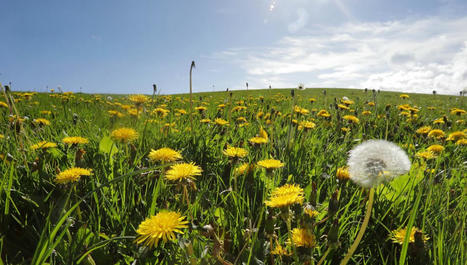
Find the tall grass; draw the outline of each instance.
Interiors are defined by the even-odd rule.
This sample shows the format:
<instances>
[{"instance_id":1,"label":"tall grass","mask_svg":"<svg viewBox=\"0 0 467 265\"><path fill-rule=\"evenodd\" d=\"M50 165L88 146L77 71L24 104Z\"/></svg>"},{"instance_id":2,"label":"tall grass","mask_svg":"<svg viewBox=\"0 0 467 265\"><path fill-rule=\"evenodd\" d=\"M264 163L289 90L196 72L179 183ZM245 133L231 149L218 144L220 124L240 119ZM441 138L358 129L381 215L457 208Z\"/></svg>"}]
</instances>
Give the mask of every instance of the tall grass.
<instances>
[{"instance_id":1,"label":"tall grass","mask_svg":"<svg viewBox=\"0 0 467 265\"><path fill-rule=\"evenodd\" d=\"M454 141L431 138L414 132L425 124L441 129L446 133L465 130L465 114L457 115L449 113L452 108L466 109L459 97L410 94L410 98L402 100L397 93L366 93L360 90L327 89L324 96L321 89L294 90L295 97L290 96L290 90L254 90L186 95L158 96L147 102L134 114L135 105L124 96L73 94L45 94L4 93L3 101L8 107L0 107L0 155L0 264L306 264L338 264L344 257L360 228L369 194L350 181L337 180L336 169L346 165L347 153L353 146L367 139L386 139L403 146L413 163L410 173L377 188L367 229L348 264L466 264L465 250L467 209L465 172L467 152L465 145L456 145ZM189 217L190 224L175 242L163 243L152 249L134 242L138 225L146 218L163 210L177 211ZM184 198L182 185L164 179L165 166L150 162L147 157L150 150L168 146L183 153L183 161L194 162L204 170L188 190L189 205ZM287 183L295 183L304 189L306 203L312 204L319 213L313 220L303 214L303 205L291 206L290 228L281 218L281 211L265 206L264 202L273 189ZM294 247L287 244L289 229L298 227L309 227L316 238L315 248ZM93 175L68 185L59 185L54 180L57 173L74 166L93 169ZM422 244L410 243L408 235L400 244L391 242L390 235L394 229L417 227L430 239ZM234 169L244 162L253 164L266 158L276 158L286 165L269 173L258 167L246 174L236 174ZM113 140L110 136L112 129L131 126L141 134L135 142L124 143ZM230 160L222 152L227 146L245 147L250 153L241 161ZM446 148L438 157L426 160L415 155L433 144L441 144ZM81 136L90 139L88 144L69 147L60 141L67 136ZM251 145L248 140L259 133L261 127L269 134L269 143L262 145ZM396 106L406 104L418 109L418 118L408 120ZM57 143L58 147L45 150L31 150L30 146L44 140ZM348 111L337 107L344 95L355 102ZM283 246L292 256L270 255L277 243ZM360 118L359 124L350 124L341 118L349 113ZM299 128L300 121L314 121L316 127L308 130ZM153 113L155 106L170 110L166 116ZM52 124L43 126L32 122L38 118L46 118ZM329 111L332 117L324 118L316 115L321 108ZM308 114L294 113L294 105L310 110ZM229 126L214 124L215 117L229 121ZM111 117L109 109L124 113L125 117ZM446 116L444 124L433 124L433 120ZM207 106L206 112L193 110L197 106ZM238 105L245 106L246 110L232 111ZM29 117L20 122L10 116ZM244 117L248 123L237 122L237 117ZM210 118L212 123L200 123L203 118ZM377 106L367 105L371 101L377 101ZM363 110L371 111L370 115L362 115Z\"/></svg>"}]
</instances>

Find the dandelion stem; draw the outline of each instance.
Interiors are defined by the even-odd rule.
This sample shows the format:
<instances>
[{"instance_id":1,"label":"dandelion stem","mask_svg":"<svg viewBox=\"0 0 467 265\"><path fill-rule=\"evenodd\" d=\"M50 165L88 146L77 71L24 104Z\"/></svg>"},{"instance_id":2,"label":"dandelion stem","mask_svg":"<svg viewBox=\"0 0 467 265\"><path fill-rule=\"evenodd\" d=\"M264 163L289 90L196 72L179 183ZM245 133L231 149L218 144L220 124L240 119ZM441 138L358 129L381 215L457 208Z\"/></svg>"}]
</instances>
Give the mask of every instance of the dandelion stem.
<instances>
[{"instance_id":1,"label":"dandelion stem","mask_svg":"<svg viewBox=\"0 0 467 265\"><path fill-rule=\"evenodd\" d=\"M330 253L331 249L329 246L328 248L321 259L319 261L317 265L319 265L323 264L324 261L329 253Z\"/></svg>"},{"instance_id":2,"label":"dandelion stem","mask_svg":"<svg viewBox=\"0 0 467 265\"><path fill-rule=\"evenodd\" d=\"M189 221L192 222L193 220L193 215L191 207L191 205L189 197L188 190L186 184L183 184L183 192L184 202L185 200L187 204L187 208L189 212Z\"/></svg>"},{"instance_id":3,"label":"dandelion stem","mask_svg":"<svg viewBox=\"0 0 467 265\"><path fill-rule=\"evenodd\" d=\"M363 223L359 231L355 240L349 249L346 255L342 261L341 261L340 265L346 265L350 259L357 248L363 236L369 221L374 200L374 195L375 191L374 188L370 188L369 200L367 206L367 208Z\"/></svg>"},{"instance_id":4,"label":"dandelion stem","mask_svg":"<svg viewBox=\"0 0 467 265\"><path fill-rule=\"evenodd\" d=\"M195 63L193 60L190 67L190 129L191 129L190 133L194 136L193 131L193 109L192 88L192 71L194 67L195 69Z\"/></svg>"},{"instance_id":5,"label":"dandelion stem","mask_svg":"<svg viewBox=\"0 0 467 265\"><path fill-rule=\"evenodd\" d=\"M293 252L293 257L296 263L299 264L297 249L295 245L295 243L293 239L291 224L291 219L289 211L290 211L288 206L287 208L287 212L286 216L282 216L285 220L288 232L288 237L289 237Z\"/></svg>"}]
</instances>

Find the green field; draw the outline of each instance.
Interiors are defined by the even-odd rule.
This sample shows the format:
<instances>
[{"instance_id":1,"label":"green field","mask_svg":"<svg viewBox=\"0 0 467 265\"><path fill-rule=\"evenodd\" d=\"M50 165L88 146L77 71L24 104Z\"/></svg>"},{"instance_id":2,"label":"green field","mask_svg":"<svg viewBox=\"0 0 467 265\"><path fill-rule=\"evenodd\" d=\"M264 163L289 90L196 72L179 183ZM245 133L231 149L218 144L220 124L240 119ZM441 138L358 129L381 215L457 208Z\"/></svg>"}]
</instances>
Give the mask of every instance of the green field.
<instances>
[{"instance_id":1,"label":"green field","mask_svg":"<svg viewBox=\"0 0 467 265\"><path fill-rule=\"evenodd\" d=\"M201 93L180 95L140 96L7 92L2 88L0 99L0 264L339 264L344 258L363 224L368 205L372 205L367 228L348 264L467 264L466 250L467 190L466 171L467 163L465 98L456 96L408 94L406 99L398 93L342 89L280 89ZM382 139L395 143L405 150L412 164L408 173L370 189L360 187L349 178L346 167L349 151L361 142L371 139ZM181 156L175 161L162 161L150 152L165 147L178 151ZM274 190L287 184L296 185L280 197L278 203L286 206L274 207ZM158 214L147 231L160 231L144 238L140 223ZM202 172L175 171L180 163L194 163ZM83 143L72 143L71 136L84 137ZM266 159L275 159L276 168L269 168ZM81 174L66 170L71 168L82 168ZM118 133L119 128L135 129ZM244 148L236 153L230 147ZM411 235L400 229L412 230Z\"/></svg>"}]
</instances>

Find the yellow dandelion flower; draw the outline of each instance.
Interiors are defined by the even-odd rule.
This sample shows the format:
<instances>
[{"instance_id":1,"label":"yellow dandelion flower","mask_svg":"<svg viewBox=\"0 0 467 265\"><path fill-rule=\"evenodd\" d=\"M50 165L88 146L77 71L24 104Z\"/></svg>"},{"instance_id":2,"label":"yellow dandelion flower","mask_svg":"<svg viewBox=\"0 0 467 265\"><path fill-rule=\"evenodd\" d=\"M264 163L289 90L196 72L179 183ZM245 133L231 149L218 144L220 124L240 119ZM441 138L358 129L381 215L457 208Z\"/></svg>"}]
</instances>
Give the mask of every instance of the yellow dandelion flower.
<instances>
[{"instance_id":1,"label":"yellow dandelion flower","mask_svg":"<svg viewBox=\"0 0 467 265\"><path fill-rule=\"evenodd\" d=\"M309 114L309 110L308 110L304 108L298 107L300 106L295 106L294 108L294 112L300 114L305 115Z\"/></svg>"},{"instance_id":2,"label":"yellow dandelion flower","mask_svg":"<svg viewBox=\"0 0 467 265\"><path fill-rule=\"evenodd\" d=\"M195 107L195 110L199 111L200 113L207 110L207 108L203 106L197 106L199 107Z\"/></svg>"},{"instance_id":3,"label":"yellow dandelion flower","mask_svg":"<svg viewBox=\"0 0 467 265\"><path fill-rule=\"evenodd\" d=\"M411 113L418 113L419 111L419 109L414 107L410 107L409 110Z\"/></svg>"},{"instance_id":4,"label":"yellow dandelion flower","mask_svg":"<svg viewBox=\"0 0 467 265\"><path fill-rule=\"evenodd\" d=\"M435 120L434 119L433 124L444 124L445 122L443 118L439 118Z\"/></svg>"},{"instance_id":5,"label":"yellow dandelion flower","mask_svg":"<svg viewBox=\"0 0 467 265\"><path fill-rule=\"evenodd\" d=\"M134 129L130 128L123 127L112 131L111 136L113 139L123 142L130 142L136 140L138 137L138 131L137 133Z\"/></svg>"},{"instance_id":6,"label":"yellow dandelion flower","mask_svg":"<svg viewBox=\"0 0 467 265\"><path fill-rule=\"evenodd\" d=\"M463 138L465 139L461 139L457 140L455 144L458 145L467 145L467 139Z\"/></svg>"},{"instance_id":7,"label":"yellow dandelion flower","mask_svg":"<svg viewBox=\"0 0 467 265\"><path fill-rule=\"evenodd\" d=\"M309 102L312 103L316 101L316 99L314 98L309 98Z\"/></svg>"},{"instance_id":8,"label":"yellow dandelion flower","mask_svg":"<svg viewBox=\"0 0 467 265\"><path fill-rule=\"evenodd\" d=\"M247 119L246 118L242 116L243 117L239 117L235 120L239 123L246 123L247 121Z\"/></svg>"},{"instance_id":9,"label":"yellow dandelion flower","mask_svg":"<svg viewBox=\"0 0 467 265\"><path fill-rule=\"evenodd\" d=\"M429 137L438 139L446 137L445 136L445 134L443 130L439 129L435 129L431 130L428 134L428 138Z\"/></svg>"},{"instance_id":10,"label":"yellow dandelion flower","mask_svg":"<svg viewBox=\"0 0 467 265\"><path fill-rule=\"evenodd\" d=\"M269 200L265 201L265 204L270 207L276 208L280 208L289 206L297 203L302 204L304 200L304 193L303 189L299 186L294 184L286 184L283 186L279 187L272 191Z\"/></svg>"},{"instance_id":11,"label":"yellow dandelion flower","mask_svg":"<svg viewBox=\"0 0 467 265\"><path fill-rule=\"evenodd\" d=\"M366 111L362 111L362 115L370 115L371 113L371 111L365 110Z\"/></svg>"},{"instance_id":12,"label":"yellow dandelion flower","mask_svg":"<svg viewBox=\"0 0 467 265\"><path fill-rule=\"evenodd\" d=\"M132 105L122 104L120 107L125 110L127 110L133 108L133 106Z\"/></svg>"},{"instance_id":13,"label":"yellow dandelion flower","mask_svg":"<svg viewBox=\"0 0 467 265\"><path fill-rule=\"evenodd\" d=\"M62 142L66 144L72 145L73 144L85 144L89 143L89 140L86 138L81 137L77 136L73 137L66 137L62 139Z\"/></svg>"},{"instance_id":14,"label":"yellow dandelion flower","mask_svg":"<svg viewBox=\"0 0 467 265\"><path fill-rule=\"evenodd\" d=\"M336 176L339 180L345 180L350 179L349 170L348 172L348 167L341 167L337 169Z\"/></svg>"},{"instance_id":15,"label":"yellow dandelion flower","mask_svg":"<svg viewBox=\"0 0 467 265\"><path fill-rule=\"evenodd\" d=\"M319 214L319 212L314 209L310 204L309 204L304 207L304 213L310 217L311 218L316 218Z\"/></svg>"},{"instance_id":16,"label":"yellow dandelion flower","mask_svg":"<svg viewBox=\"0 0 467 265\"><path fill-rule=\"evenodd\" d=\"M127 110L128 114L130 114L132 116L138 116L140 114L138 109L132 108Z\"/></svg>"},{"instance_id":17,"label":"yellow dandelion flower","mask_svg":"<svg viewBox=\"0 0 467 265\"><path fill-rule=\"evenodd\" d=\"M42 118L36 118L38 119L34 119L33 121L35 124L44 126L44 125L48 126L46 125L50 125L50 121L46 119Z\"/></svg>"},{"instance_id":18,"label":"yellow dandelion flower","mask_svg":"<svg viewBox=\"0 0 467 265\"><path fill-rule=\"evenodd\" d=\"M148 97L144 95L139 94L137 95L133 95L129 96L129 100L136 104L142 104L148 101L149 99Z\"/></svg>"},{"instance_id":19,"label":"yellow dandelion flower","mask_svg":"<svg viewBox=\"0 0 467 265\"><path fill-rule=\"evenodd\" d=\"M394 230L392 231L390 236L391 240L395 243L401 244L402 245L404 241L405 237L407 233L407 229L405 228L400 228L402 229ZM416 227L412 227L411 231L410 232L409 243L414 243L415 241L415 233L417 232L422 233L422 238L423 242L425 242L429 240L429 237L422 232L421 230Z\"/></svg>"},{"instance_id":20,"label":"yellow dandelion flower","mask_svg":"<svg viewBox=\"0 0 467 265\"><path fill-rule=\"evenodd\" d=\"M412 114L408 111L403 111L399 113L399 116L403 116L410 117L411 115Z\"/></svg>"},{"instance_id":21,"label":"yellow dandelion flower","mask_svg":"<svg viewBox=\"0 0 467 265\"><path fill-rule=\"evenodd\" d=\"M343 116L343 119L346 120L351 123L357 124L359 123L359 119L356 117L352 115L347 115Z\"/></svg>"},{"instance_id":22,"label":"yellow dandelion flower","mask_svg":"<svg viewBox=\"0 0 467 265\"><path fill-rule=\"evenodd\" d=\"M54 148L57 147L57 144L52 142L42 141L38 143L31 146L31 149L35 150L40 149Z\"/></svg>"},{"instance_id":23,"label":"yellow dandelion flower","mask_svg":"<svg viewBox=\"0 0 467 265\"><path fill-rule=\"evenodd\" d=\"M113 110L109 110L108 113L110 115L113 117L117 117L121 118L119 117L123 117L126 116L122 113L118 111Z\"/></svg>"},{"instance_id":24,"label":"yellow dandelion flower","mask_svg":"<svg viewBox=\"0 0 467 265\"><path fill-rule=\"evenodd\" d=\"M157 162L168 163L176 161L180 159L182 159L182 157L180 153L170 148L161 148L157 150L152 149L148 156L149 159L153 162Z\"/></svg>"},{"instance_id":25,"label":"yellow dandelion flower","mask_svg":"<svg viewBox=\"0 0 467 265\"><path fill-rule=\"evenodd\" d=\"M259 161L258 160L257 165L258 165L266 169L275 169L280 168L284 166L284 162L283 164L280 160L272 159L267 159Z\"/></svg>"},{"instance_id":26,"label":"yellow dandelion flower","mask_svg":"<svg viewBox=\"0 0 467 265\"><path fill-rule=\"evenodd\" d=\"M416 153L416 155L417 157L427 159L427 160L436 158L438 156L434 153L429 151L424 151Z\"/></svg>"},{"instance_id":27,"label":"yellow dandelion flower","mask_svg":"<svg viewBox=\"0 0 467 265\"><path fill-rule=\"evenodd\" d=\"M175 181L176 180L183 181L181 180L187 179L196 180L195 176L200 176L202 172L202 169L198 166L197 166L193 163L180 163L182 164L177 164L170 167L170 168L166 173L165 177L166 179Z\"/></svg>"},{"instance_id":28,"label":"yellow dandelion flower","mask_svg":"<svg viewBox=\"0 0 467 265\"><path fill-rule=\"evenodd\" d=\"M410 96L406 94L401 94L400 97L402 99L408 99Z\"/></svg>"},{"instance_id":29,"label":"yellow dandelion flower","mask_svg":"<svg viewBox=\"0 0 467 265\"><path fill-rule=\"evenodd\" d=\"M47 115L51 115L52 112L48 110L43 110L39 112L41 113L39 114Z\"/></svg>"},{"instance_id":30,"label":"yellow dandelion flower","mask_svg":"<svg viewBox=\"0 0 467 265\"><path fill-rule=\"evenodd\" d=\"M317 116L325 118L327 118L331 117L331 114L327 111L323 109L321 110L317 113Z\"/></svg>"},{"instance_id":31,"label":"yellow dandelion flower","mask_svg":"<svg viewBox=\"0 0 467 265\"><path fill-rule=\"evenodd\" d=\"M309 230L302 228L294 228L292 231L292 240L288 239L288 244L291 244L291 240L295 246L299 247L303 247L312 248L316 246L316 240L314 235Z\"/></svg>"},{"instance_id":32,"label":"yellow dandelion flower","mask_svg":"<svg viewBox=\"0 0 467 265\"><path fill-rule=\"evenodd\" d=\"M289 256L292 254L284 248L276 241L275 248L269 253L272 255L285 256Z\"/></svg>"},{"instance_id":33,"label":"yellow dandelion flower","mask_svg":"<svg viewBox=\"0 0 467 265\"><path fill-rule=\"evenodd\" d=\"M161 238L165 244L168 241L175 241L176 237L175 233L183 234L183 231L181 229L187 228L188 221L185 220L186 216L183 216L179 213L171 211L163 211L154 216L149 217L140 224L136 232L139 234L135 241L138 245L143 243L147 246L151 248L158 245Z\"/></svg>"},{"instance_id":34,"label":"yellow dandelion flower","mask_svg":"<svg viewBox=\"0 0 467 265\"><path fill-rule=\"evenodd\" d=\"M268 136L267 132L261 127L260 129L259 136L265 139L269 139Z\"/></svg>"},{"instance_id":35,"label":"yellow dandelion flower","mask_svg":"<svg viewBox=\"0 0 467 265\"><path fill-rule=\"evenodd\" d=\"M346 133L350 131L351 131L351 129L347 127L343 127L342 126L341 131Z\"/></svg>"},{"instance_id":36,"label":"yellow dandelion flower","mask_svg":"<svg viewBox=\"0 0 467 265\"><path fill-rule=\"evenodd\" d=\"M432 145L427 148L427 150L436 154L440 154L445 148L441 145L434 144L436 145Z\"/></svg>"},{"instance_id":37,"label":"yellow dandelion flower","mask_svg":"<svg viewBox=\"0 0 467 265\"><path fill-rule=\"evenodd\" d=\"M165 117L170 111L164 108L160 107L156 108L152 111L153 116L154 115L156 115L161 117Z\"/></svg>"},{"instance_id":38,"label":"yellow dandelion flower","mask_svg":"<svg viewBox=\"0 0 467 265\"><path fill-rule=\"evenodd\" d=\"M258 111L256 115L256 119L260 119L264 114L262 111Z\"/></svg>"},{"instance_id":39,"label":"yellow dandelion flower","mask_svg":"<svg viewBox=\"0 0 467 265\"><path fill-rule=\"evenodd\" d=\"M417 134L428 134L431 130L432 129L431 126L425 126L418 128L416 131Z\"/></svg>"},{"instance_id":40,"label":"yellow dandelion flower","mask_svg":"<svg viewBox=\"0 0 467 265\"><path fill-rule=\"evenodd\" d=\"M456 141L458 140L467 138L467 136L465 132L461 131L457 131L453 132L449 134L447 139L445 140L452 141Z\"/></svg>"},{"instance_id":41,"label":"yellow dandelion flower","mask_svg":"<svg viewBox=\"0 0 467 265\"><path fill-rule=\"evenodd\" d=\"M211 123L211 120L209 119L201 119L200 122L203 123Z\"/></svg>"},{"instance_id":42,"label":"yellow dandelion flower","mask_svg":"<svg viewBox=\"0 0 467 265\"><path fill-rule=\"evenodd\" d=\"M409 104L401 104L403 105L398 105L397 108L398 110L403 111L409 111L411 107L410 106Z\"/></svg>"},{"instance_id":43,"label":"yellow dandelion flower","mask_svg":"<svg viewBox=\"0 0 467 265\"><path fill-rule=\"evenodd\" d=\"M0 107L8 108L8 104L2 101L0 101Z\"/></svg>"},{"instance_id":44,"label":"yellow dandelion flower","mask_svg":"<svg viewBox=\"0 0 467 265\"><path fill-rule=\"evenodd\" d=\"M243 106L236 106L230 111L235 112L239 112L247 109L247 107Z\"/></svg>"},{"instance_id":45,"label":"yellow dandelion flower","mask_svg":"<svg viewBox=\"0 0 467 265\"><path fill-rule=\"evenodd\" d=\"M312 129L316 127L316 124L310 121L301 121L298 128L301 129L305 129L307 130Z\"/></svg>"},{"instance_id":46,"label":"yellow dandelion flower","mask_svg":"<svg viewBox=\"0 0 467 265\"><path fill-rule=\"evenodd\" d=\"M338 108L344 110L350 110L350 108L346 105L342 104L338 104Z\"/></svg>"},{"instance_id":47,"label":"yellow dandelion flower","mask_svg":"<svg viewBox=\"0 0 467 265\"><path fill-rule=\"evenodd\" d=\"M412 144L403 144L402 147L406 149L413 149L416 147Z\"/></svg>"},{"instance_id":48,"label":"yellow dandelion flower","mask_svg":"<svg viewBox=\"0 0 467 265\"><path fill-rule=\"evenodd\" d=\"M5 138L3 134L0 134L0 139L4 139Z\"/></svg>"},{"instance_id":49,"label":"yellow dandelion flower","mask_svg":"<svg viewBox=\"0 0 467 265\"><path fill-rule=\"evenodd\" d=\"M235 175L241 175L250 173L255 167L255 165L254 164L244 163L242 164L236 168L235 169Z\"/></svg>"},{"instance_id":50,"label":"yellow dandelion flower","mask_svg":"<svg viewBox=\"0 0 467 265\"><path fill-rule=\"evenodd\" d=\"M223 154L231 158L243 158L247 156L248 152L246 149L237 147L228 147L227 149L223 151Z\"/></svg>"},{"instance_id":51,"label":"yellow dandelion flower","mask_svg":"<svg viewBox=\"0 0 467 265\"><path fill-rule=\"evenodd\" d=\"M227 123L229 122L221 118L216 118L214 121L214 123L220 126L228 126L229 123Z\"/></svg>"},{"instance_id":52,"label":"yellow dandelion flower","mask_svg":"<svg viewBox=\"0 0 467 265\"><path fill-rule=\"evenodd\" d=\"M375 106L375 102L368 102L367 105L369 106L373 106L371 107Z\"/></svg>"},{"instance_id":53,"label":"yellow dandelion flower","mask_svg":"<svg viewBox=\"0 0 467 265\"><path fill-rule=\"evenodd\" d=\"M466 112L465 110L456 108L454 108L449 112L453 115L458 115L465 114Z\"/></svg>"},{"instance_id":54,"label":"yellow dandelion flower","mask_svg":"<svg viewBox=\"0 0 467 265\"><path fill-rule=\"evenodd\" d=\"M260 137L253 137L249 139L249 142L253 144L264 144L268 142L268 139L267 139Z\"/></svg>"},{"instance_id":55,"label":"yellow dandelion flower","mask_svg":"<svg viewBox=\"0 0 467 265\"><path fill-rule=\"evenodd\" d=\"M65 184L70 182L74 182L78 181L81 177L82 176L89 176L92 174L92 170L90 169L81 168L77 167L72 167L74 168L67 169L61 172L57 175L56 174L55 182L61 184Z\"/></svg>"}]
</instances>

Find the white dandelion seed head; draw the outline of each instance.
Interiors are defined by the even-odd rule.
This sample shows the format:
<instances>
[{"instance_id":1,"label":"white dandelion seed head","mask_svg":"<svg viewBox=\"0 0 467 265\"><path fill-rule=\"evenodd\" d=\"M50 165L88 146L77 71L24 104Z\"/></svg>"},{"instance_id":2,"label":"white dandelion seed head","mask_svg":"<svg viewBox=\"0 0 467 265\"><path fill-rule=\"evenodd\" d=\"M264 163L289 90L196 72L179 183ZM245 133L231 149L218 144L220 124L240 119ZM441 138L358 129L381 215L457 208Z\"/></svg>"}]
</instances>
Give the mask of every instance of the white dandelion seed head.
<instances>
[{"instance_id":1,"label":"white dandelion seed head","mask_svg":"<svg viewBox=\"0 0 467 265\"><path fill-rule=\"evenodd\" d=\"M369 188L379 185L383 182L392 180L395 177L407 173L410 169L411 163L405 151L395 144L384 140L369 140L358 145L350 151L348 162L350 179L362 187Z\"/></svg>"}]
</instances>

